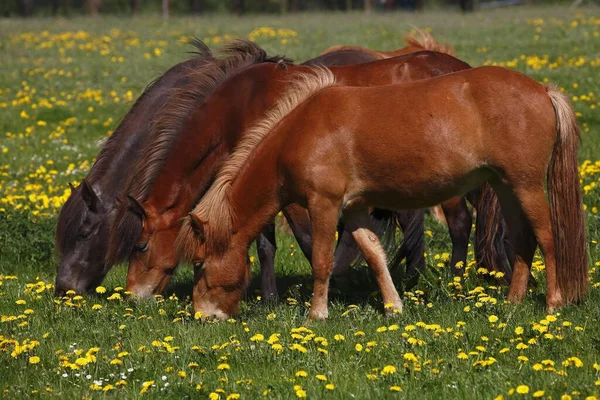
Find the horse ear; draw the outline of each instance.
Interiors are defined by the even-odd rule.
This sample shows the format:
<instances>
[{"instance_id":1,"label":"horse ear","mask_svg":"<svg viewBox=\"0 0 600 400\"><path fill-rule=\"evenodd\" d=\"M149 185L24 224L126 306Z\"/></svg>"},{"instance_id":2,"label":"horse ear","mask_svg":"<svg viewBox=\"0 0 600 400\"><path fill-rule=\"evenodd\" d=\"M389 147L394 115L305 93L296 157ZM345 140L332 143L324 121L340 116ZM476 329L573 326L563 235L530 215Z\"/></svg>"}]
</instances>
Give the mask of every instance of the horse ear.
<instances>
[{"instance_id":1,"label":"horse ear","mask_svg":"<svg viewBox=\"0 0 600 400\"><path fill-rule=\"evenodd\" d=\"M91 211L96 211L98 206L99 200L96 194L90 184L84 179L81 184L81 191L82 197L85 203Z\"/></svg>"},{"instance_id":2,"label":"horse ear","mask_svg":"<svg viewBox=\"0 0 600 400\"><path fill-rule=\"evenodd\" d=\"M68 184L70 188L72 193L76 190L75 186L70 182Z\"/></svg>"},{"instance_id":3,"label":"horse ear","mask_svg":"<svg viewBox=\"0 0 600 400\"><path fill-rule=\"evenodd\" d=\"M196 234L203 242L205 237L204 232L204 226L206 222L201 220L198 216L192 213L188 213L190 224L190 225L195 234Z\"/></svg>"},{"instance_id":4,"label":"horse ear","mask_svg":"<svg viewBox=\"0 0 600 400\"><path fill-rule=\"evenodd\" d=\"M146 219L147 215L143 207L135 198L130 195L126 196L129 202L129 208L134 214L138 215L141 219Z\"/></svg>"}]
</instances>

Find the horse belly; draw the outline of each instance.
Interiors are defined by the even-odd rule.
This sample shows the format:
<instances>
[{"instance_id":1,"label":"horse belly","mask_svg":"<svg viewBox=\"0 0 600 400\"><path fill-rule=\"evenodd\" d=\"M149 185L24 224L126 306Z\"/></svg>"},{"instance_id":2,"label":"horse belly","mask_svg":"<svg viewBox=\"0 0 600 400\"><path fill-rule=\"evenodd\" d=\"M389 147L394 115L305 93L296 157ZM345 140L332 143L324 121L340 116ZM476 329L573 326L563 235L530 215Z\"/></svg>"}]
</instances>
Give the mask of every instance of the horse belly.
<instances>
[{"instance_id":1,"label":"horse belly","mask_svg":"<svg viewBox=\"0 0 600 400\"><path fill-rule=\"evenodd\" d=\"M440 141L439 135L435 143L421 137L418 147L397 141L394 150L391 143L382 143L376 151L364 153L355 167L355 178L348 191L345 203L349 206L361 204L368 206L389 209L415 209L433 206L453 197L461 195L480 185L492 176L492 171L486 167L475 147L464 143L452 145Z\"/></svg>"}]
</instances>

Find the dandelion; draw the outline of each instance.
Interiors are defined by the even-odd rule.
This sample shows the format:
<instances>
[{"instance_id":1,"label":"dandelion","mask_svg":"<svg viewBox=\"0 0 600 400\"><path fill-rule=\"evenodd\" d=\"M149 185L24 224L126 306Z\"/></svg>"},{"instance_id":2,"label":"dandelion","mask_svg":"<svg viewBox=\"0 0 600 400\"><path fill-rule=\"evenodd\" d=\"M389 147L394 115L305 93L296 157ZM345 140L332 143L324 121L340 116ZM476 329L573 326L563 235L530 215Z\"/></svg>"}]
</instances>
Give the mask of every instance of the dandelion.
<instances>
[{"instance_id":1,"label":"dandelion","mask_svg":"<svg viewBox=\"0 0 600 400\"><path fill-rule=\"evenodd\" d=\"M40 361L40 357L36 356L31 356L33 357L30 357L28 361L29 361L30 364L38 364Z\"/></svg>"},{"instance_id":2,"label":"dandelion","mask_svg":"<svg viewBox=\"0 0 600 400\"><path fill-rule=\"evenodd\" d=\"M491 323L495 323L500 319L495 315L491 315L488 317L488 321Z\"/></svg>"},{"instance_id":3,"label":"dandelion","mask_svg":"<svg viewBox=\"0 0 600 400\"><path fill-rule=\"evenodd\" d=\"M520 385L516 387L516 392L520 394L525 394L529 393L529 387L526 385Z\"/></svg>"},{"instance_id":4,"label":"dandelion","mask_svg":"<svg viewBox=\"0 0 600 400\"><path fill-rule=\"evenodd\" d=\"M250 338L251 343L252 342L256 342L263 341L264 339L264 335L263 335L259 333L256 334Z\"/></svg>"},{"instance_id":5,"label":"dandelion","mask_svg":"<svg viewBox=\"0 0 600 400\"><path fill-rule=\"evenodd\" d=\"M150 387L154 385L155 383L155 381L153 380L151 381L146 381L142 383L142 387L140 391L141 394L146 393Z\"/></svg>"},{"instance_id":6,"label":"dandelion","mask_svg":"<svg viewBox=\"0 0 600 400\"><path fill-rule=\"evenodd\" d=\"M539 391L535 391L532 395L532 397L537 398L543 397L545 393L545 391L541 390L537 390Z\"/></svg>"},{"instance_id":7,"label":"dandelion","mask_svg":"<svg viewBox=\"0 0 600 400\"><path fill-rule=\"evenodd\" d=\"M106 292L106 288L102 286L98 286L98 288L97 286L95 290L96 292L96 293L100 294L104 294Z\"/></svg>"},{"instance_id":8,"label":"dandelion","mask_svg":"<svg viewBox=\"0 0 600 400\"><path fill-rule=\"evenodd\" d=\"M524 331L524 330L521 326L517 326L519 327L516 327L514 331L516 335L522 335Z\"/></svg>"},{"instance_id":9,"label":"dandelion","mask_svg":"<svg viewBox=\"0 0 600 400\"><path fill-rule=\"evenodd\" d=\"M217 369L220 370L229 370L230 368L229 364L225 363L222 363L218 365Z\"/></svg>"},{"instance_id":10,"label":"dandelion","mask_svg":"<svg viewBox=\"0 0 600 400\"><path fill-rule=\"evenodd\" d=\"M395 374L397 371L396 367L395 367L391 365L385 365L381 372L381 375L386 375Z\"/></svg>"},{"instance_id":11,"label":"dandelion","mask_svg":"<svg viewBox=\"0 0 600 400\"><path fill-rule=\"evenodd\" d=\"M363 345L362 345L359 343L358 342L355 346L355 350L358 352L361 352L363 349Z\"/></svg>"},{"instance_id":12,"label":"dandelion","mask_svg":"<svg viewBox=\"0 0 600 400\"><path fill-rule=\"evenodd\" d=\"M324 375L322 374L318 374L320 375L316 375L316 379L320 381L327 381L327 377Z\"/></svg>"},{"instance_id":13,"label":"dandelion","mask_svg":"<svg viewBox=\"0 0 600 400\"><path fill-rule=\"evenodd\" d=\"M397 392L401 392L402 390L402 388L400 386L396 385L392 386L390 386L389 389L391 391Z\"/></svg>"}]
</instances>

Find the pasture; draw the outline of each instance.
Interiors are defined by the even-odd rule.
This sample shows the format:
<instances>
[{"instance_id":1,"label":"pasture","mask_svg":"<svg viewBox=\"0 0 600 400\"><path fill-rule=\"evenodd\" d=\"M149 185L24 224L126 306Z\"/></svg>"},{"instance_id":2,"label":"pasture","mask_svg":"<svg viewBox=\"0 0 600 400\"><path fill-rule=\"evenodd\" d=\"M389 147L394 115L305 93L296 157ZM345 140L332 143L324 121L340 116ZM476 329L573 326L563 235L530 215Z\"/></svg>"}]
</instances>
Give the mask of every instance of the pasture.
<instances>
[{"instance_id":1,"label":"pasture","mask_svg":"<svg viewBox=\"0 0 600 400\"><path fill-rule=\"evenodd\" d=\"M0 391L4 397L124 397L233 399L238 398L440 398L530 398L579 399L600 397L600 110L600 9L593 7L575 10L556 6L488 11L465 16L439 12L419 14L305 14L284 17L250 16L241 19L227 16L163 20L151 17L56 20L0 20ZM115 267L94 296L70 295L63 299L52 297L55 273L54 228L58 211L70 193L68 182L78 184L86 174L102 144L147 84L165 69L186 57L188 36L198 37L215 50L229 38L244 37L254 40L272 54L284 54L300 62L335 44L356 44L379 50L402 48L402 37L414 27L430 28L436 40L453 44L458 57L474 65L498 65L519 70L542 82L554 82L570 94L582 133L580 160L591 259L590 288L584 305L566 307L553 316L544 311L545 280L543 258L536 256L532 273L537 279L523 305L505 303L507 288L486 281L470 254L465 276L453 279L449 267L450 240L446 228L429 217L426 221L426 272L416 287L404 294L405 312L397 318L385 318L376 285L364 266L351 271L331 297L329 321L305 324L311 293L310 267L291 236L284 231L279 234L276 267L281 301L277 304L263 304L255 281L248 292L240 314L226 322L196 322L191 304L192 273L188 266L179 269L165 296L144 303L127 298L124 267ZM253 249L250 257L256 273L259 263Z\"/></svg>"}]
</instances>

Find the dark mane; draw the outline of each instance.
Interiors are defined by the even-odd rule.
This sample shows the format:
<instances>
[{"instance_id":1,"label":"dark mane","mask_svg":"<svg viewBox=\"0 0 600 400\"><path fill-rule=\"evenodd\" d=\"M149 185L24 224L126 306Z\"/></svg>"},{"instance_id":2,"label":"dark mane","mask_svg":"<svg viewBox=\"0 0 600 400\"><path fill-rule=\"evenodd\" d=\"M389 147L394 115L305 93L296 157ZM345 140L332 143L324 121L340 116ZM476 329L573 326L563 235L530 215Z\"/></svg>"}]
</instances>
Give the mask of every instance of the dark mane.
<instances>
[{"instance_id":1,"label":"dark mane","mask_svg":"<svg viewBox=\"0 0 600 400\"><path fill-rule=\"evenodd\" d=\"M160 172L169 152L183 125L193 110L213 93L218 86L232 75L251 65L268 62L273 63L288 63L292 60L278 56L270 57L262 48L250 41L240 39L231 42L223 47L221 51L222 56L198 69L191 71L187 76L189 84L169 90L165 107L157 114L150 126L150 140L143 150L144 157L139 159L133 170L134 171L127 193L141 203L145 201L156 178Z\"/></svg>"},{"instance_id":2,"label":"dark mane","mask_svg":"<svg viewBox=\"0 0 600 400\"><path fill-rule=\"evenodd\" d=\"M143 156L136 163L124 194L129 196L139 203L145 202L150 194L154 182L159 175L174 144L182 128L194 109L208 98L224 81L248 67L260 63L291 63L289 59L277 56L271 57L259 46L247 40L236 40L227 45L220 51L221 55L186 75L187 84L172 88L165 97L165 105L156 114L150 126L149 139L142 151ZM127 206L132 203L127 198L123 198L122 205L119 209L110 234L108 251L106 261L108 265L113 265L126 258L131 252L142 230L142 222L140 217Z\"/></svg>"},{"instance_id":3,"label":"dark mane","mask_svg":"<svg viewBox=\"0 0 600 400\"><path fill-rule=\"evenodd\" d=\"M101 194L106 196L103 200L110 204L114 202L115 197L125 186L126 182L121 183L123 174L127 172L129 168L123 168L124 163L128 163L137 157L129 152L132 143L143 140L143 131L139 129L140 121L146 123L143 114L152 108L150 103L165 89L161 86L171 85L171 81L182 75L186 75L198 65L204 64L212 61L213 57L211 52L205 44L196 39L192 39L190 43L194 48L193 57L172 67L150 83L118 125L113 134L108 138L86 178L90 184L94 184L103 178L110 177L110 183L101 189ZM60 211L56 227L56 248L59 256L75 243L79 227L88 208L82 198L80 187L74 189Z\"/></svg>"},{"instance_id":4,"label":"dark mane","mask_svg":"<svg viewBox=\"0 0 600 400\"><path fill-rule=\"evenodd\" d=\"M61 209L57 224L55 244L58 255L61 256L66 250L69 244L75 243L77 237L79 225L81 224L83 214L87 209L80 192L80 188L78 187L73 189L71 194Z\"/></svg>"},{"instance_id":5,"label":"dark mane","mask_svg":"<svg viewBox=\"0 0 600 400\"><path fill-rule=\"evenodd\" d=\"M129 125L134 119L141 106L145 103L146 98L153 88L157 86L167 75L168 71L156 78L147 85L143 92L137 99L134 104L121 121L113 133L106 142L97 157L96 161L89 172L87 178L90 183L94 182L103 175L109 167L115 155L119 153L122 141L127 140L126 136L133 133L129 129ZM195 59L208 62L214 58L210 50L203 42L195 38L189 41L189 44L195 48L189 53L193 55L188 61ZM189 63L182 62L171 68L182 67L184 64L189 66Z\"/></svg>"}]
</instances>

